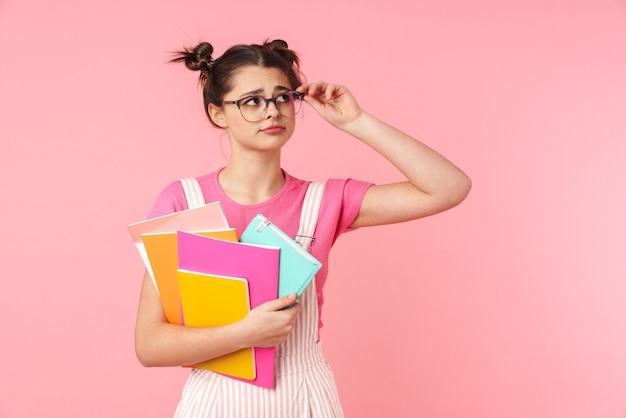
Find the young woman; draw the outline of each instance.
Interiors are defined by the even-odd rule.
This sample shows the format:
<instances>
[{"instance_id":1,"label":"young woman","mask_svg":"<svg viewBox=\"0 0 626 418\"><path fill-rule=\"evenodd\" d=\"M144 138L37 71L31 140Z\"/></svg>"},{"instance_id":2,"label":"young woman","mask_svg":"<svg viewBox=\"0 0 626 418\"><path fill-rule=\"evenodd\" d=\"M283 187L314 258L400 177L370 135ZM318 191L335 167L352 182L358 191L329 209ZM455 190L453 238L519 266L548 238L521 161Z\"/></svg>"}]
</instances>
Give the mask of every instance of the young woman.
<instances>
[{"instance_id":1,"label":"young woman","mask_svg":"<svg viewBox=\"0 0 626 418\"><path fill-rule=\"evenodd\" d=\"M295 294L271 301L254 308L242 321L222 327L192 328L168 324L157 292L148 274L144 277L136 325L136 353L143 366L179 366L193 364L247 347L276 347L276 386L272 389L263 388L200 369L192 369L176 412L177 417L283 417L287 418L308 417L330 418L343 416L332 373L321 352L319 341L320 316L330 248L340 234L362 227L403 222L438 213L459 204L472 187L469 178L447 159L419 141L382 122L362 109L346 87L321 81L301 83L298 56L280 39L259 45L235 45L218 58L213 58L213 47L206 42L180 52L173 61L184 62L190 70L200 71L205 110L212 124L228 133L232 154L225 167L198 178L206 202L220 201L230 225L241 233L256 214L262 213L290 236L296 235L305 192L309 182L297 179L281 169L281 149L295 132L295 117L304 101L333 126L370 146L404 175L407 181L391 184L377 185L352 179L330 179L326 181L315 235L316 240L311 252L324 266L296 304ZM158 197L150 217L187 209L182 184L178 181L168 186Z\"/></svg>"}]
</instances>

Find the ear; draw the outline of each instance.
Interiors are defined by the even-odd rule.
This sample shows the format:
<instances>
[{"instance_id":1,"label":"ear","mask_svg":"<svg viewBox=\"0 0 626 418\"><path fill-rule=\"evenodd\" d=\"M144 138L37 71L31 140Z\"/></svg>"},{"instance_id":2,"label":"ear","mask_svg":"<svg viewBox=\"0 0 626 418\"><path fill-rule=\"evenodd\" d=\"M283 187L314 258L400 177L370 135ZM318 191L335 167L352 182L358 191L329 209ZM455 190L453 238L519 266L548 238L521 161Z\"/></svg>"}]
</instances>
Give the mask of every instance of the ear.
<instances>
[{"instance_id":1,"label":"ear","mask_svg":"<svg viewBox=\"0 0 626 418\"><path fill-rule=\"evenodd\" d=\"M209 116L214 123L218 126L222 128L226 128L227 124L224 118L223 109L211 103L208 106L208 112Z\"/></svg>"}]
</instances>

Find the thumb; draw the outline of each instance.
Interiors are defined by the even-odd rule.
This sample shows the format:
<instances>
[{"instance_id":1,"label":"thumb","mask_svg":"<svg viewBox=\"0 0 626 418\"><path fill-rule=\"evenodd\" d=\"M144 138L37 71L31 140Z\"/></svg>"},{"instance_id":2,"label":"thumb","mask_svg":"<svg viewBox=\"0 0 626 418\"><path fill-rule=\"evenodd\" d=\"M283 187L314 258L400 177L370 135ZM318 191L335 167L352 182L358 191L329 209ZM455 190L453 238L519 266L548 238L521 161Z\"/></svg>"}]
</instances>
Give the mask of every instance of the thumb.
<instances>
[{"instance_id":1,"label":"thumb","mask_svg":"<svg viewBox=\"0 0 626 418\"><path fill-rule=\"evenodd\" d=\"M282 297L265 303L267 310L272 311L277 311L285 308L291 305L295 302L297 298L295 293L291 293Z\"/></svg>"}]
</instances>

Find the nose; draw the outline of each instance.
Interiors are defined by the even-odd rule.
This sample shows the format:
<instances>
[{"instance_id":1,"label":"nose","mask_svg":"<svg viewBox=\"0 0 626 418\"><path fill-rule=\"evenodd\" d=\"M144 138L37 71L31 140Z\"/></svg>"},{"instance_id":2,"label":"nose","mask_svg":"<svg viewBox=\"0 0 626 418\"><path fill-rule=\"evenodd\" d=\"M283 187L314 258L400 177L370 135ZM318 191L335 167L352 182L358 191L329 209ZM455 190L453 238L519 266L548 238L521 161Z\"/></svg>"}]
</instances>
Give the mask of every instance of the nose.
<instances>
[{"instance_id":1,"label":"nose","mask_svg":"<svg viewBox=\"0 0 626 418\"><path fill-rule=\"evenodd\" d=\"M276 104L275 100L271 100L271 99L266 101L266 118L276 118L280 116L280 113L276 105Z\"/></svg>"}]
</instances>

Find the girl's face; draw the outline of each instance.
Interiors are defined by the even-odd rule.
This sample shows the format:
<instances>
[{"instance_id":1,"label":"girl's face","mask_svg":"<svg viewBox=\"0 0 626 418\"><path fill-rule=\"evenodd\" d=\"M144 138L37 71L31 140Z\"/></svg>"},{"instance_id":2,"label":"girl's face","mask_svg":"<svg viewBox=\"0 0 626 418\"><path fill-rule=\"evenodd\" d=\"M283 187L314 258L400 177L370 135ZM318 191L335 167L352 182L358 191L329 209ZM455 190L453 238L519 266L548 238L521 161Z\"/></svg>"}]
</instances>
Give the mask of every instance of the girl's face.
<instances>
[{"instance_id":1,"label":"girl's face","mask_svg":"<svg viewBox=\"0 0 626 418\"><path fill-rule=\"evenodd\" d=\"M288 118L281 115L273 102L269 102L265 116L260 121L252 122L245 120L236 104L224 104L221 108L213 105L209 105L209 113L214 122L219 126L226 129L230 138L232 151L243 150L269 151L278 150L288 141L295 129L295 118ZM273 98L282 93L292 90L287 78L281 71L275 68L267 68L256 66L246 66L237 71L233 76L231 81L233 86L232 90L225 94L224 101L233 101L252 96L261 96L265 98Z\"/></svg>"}]
</instances>

